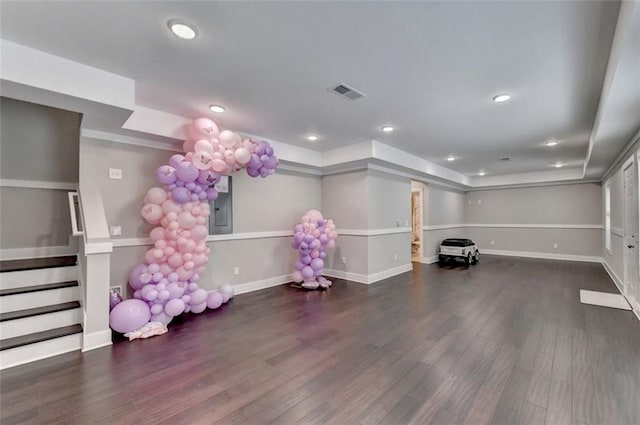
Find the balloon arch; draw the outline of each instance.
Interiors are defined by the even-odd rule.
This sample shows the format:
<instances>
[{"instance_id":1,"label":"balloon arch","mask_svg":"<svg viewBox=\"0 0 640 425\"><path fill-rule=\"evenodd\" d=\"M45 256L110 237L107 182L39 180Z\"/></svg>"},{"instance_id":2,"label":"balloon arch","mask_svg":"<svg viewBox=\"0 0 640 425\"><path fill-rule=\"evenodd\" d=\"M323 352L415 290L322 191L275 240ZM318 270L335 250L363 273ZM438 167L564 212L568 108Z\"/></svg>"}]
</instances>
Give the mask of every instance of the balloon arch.
<instances>
[{"instance_id":1,"label":"balloon arch","mask_svg":"<svg viewBox=\"0 0 640 425\"><path fill-rule=\"evenodd\" d=\"M233 297L233 289L228 284L216 291L208 292L199 287L198 283L208 261L210 250L205 243L208 233L209 201L217 199L218 193L214 186L223 175L230 175L244 169L250 177L266 177L273 174L278 165L278 160L272 147L265 141L255 141L228 130L220 131L214 122L206 118L198 118L189 125L189 138L183 144L184 155L177 154L170 157L168 165L161 165L156 172L157 179L163 186L150 188L145 196L141 214L145 221L155 226L149 236L153 246L145 253L143 262L133 267L129 274L129 284L133 291L133 298L114 304L110 314L110 325L116 332L127 333L143 328L149 322L159 322L166 326L173 318L185 312L200 313L208 308L215 309Z\"/></svg>"}]
</instances>

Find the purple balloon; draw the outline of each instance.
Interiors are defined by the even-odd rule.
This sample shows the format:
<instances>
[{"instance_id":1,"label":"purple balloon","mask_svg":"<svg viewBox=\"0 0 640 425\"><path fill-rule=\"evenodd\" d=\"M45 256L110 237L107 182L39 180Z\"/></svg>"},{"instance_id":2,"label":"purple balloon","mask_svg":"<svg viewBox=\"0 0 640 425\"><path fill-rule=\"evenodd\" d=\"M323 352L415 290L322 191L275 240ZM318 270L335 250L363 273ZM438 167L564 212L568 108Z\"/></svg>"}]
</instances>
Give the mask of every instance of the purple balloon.
<instances>
[{"instance_id":1,"label":"purple balloon","mask_svg":"<svg viewBox=\"0 0 640 425\"><path fill-rule=\"evenodd\" d=\"M199 173L197 181L199 184L209 186L214 184L218 182L219 181L219 177L215 172L207 170L200 170Z\"/></svg>"},{"instance_id":2,"label":"purple balloon","mask_svg":"<svg viewBox=\"0 0 640 425\"><path fill-rule=\"evenodd\" d=\"M213 291L208 294L206 303L208 308L212 309L216 309L220 307L223 303L223 295L218 291Z\"/></svg>"},{"instance_id":3,"label":"purple balloon","mask_svg":"<svg viewBox=\"0 0 640 425\"><path fill-rule=\"evenodd\" d=\"M217 199L218 195L218 193L216 189L212 187L208 189L207 188L206 195L208 200L213 201Z\"/></svg>"},{"instance_id":4,"label":"purple balloon","mask_svg":"<svg viewBox=\"0 0 640 425\"><path fill-rule=\"evenodd\" d=\"M309 234L306 234L304 237L304 242L308 244L310 244L315 239L313 235Z\"/></svg>"},{"instance_id":5,"label":"purple balloon","mask_svg":"<svg viewBox=\"0 0 640 425\"><path fill-rule=\"evenodd\" d=\"M299 233L303 232L303 228L302 224L298 224L294 226L294 233L298 234Z\"/></svg>"},{"instance_id":6,"label":"purple balloon","mask_svg":"<svg viewBox=\"0 0 640 425\"><path fill-rule=\"evenodd\" d=\"M200 199L198 195L194 193L192 194L191 194L190 198L191 202L195 202L199 200Z\"/></svg>"},{"instance_id":7,"label":"purple balloon","mask_svg":"<svg viewBox=\"0 0 640 425\"><path fill-rule=\"evenodd\" d=\"M110 293L109 301L110 311L118 304L123 301L121 296L120 295L120 294L113 290L111 290Z\"/></svg>"},{"instance_id":8,"label":"purple balloon","mask_svg":"<svg viewBox=\"0 0 640 425\"><path fill-rule=\"evenodd\" d=\"M306 279L308 279L314 276L314 270L309 266L305 266L302 270L301 272L303 277Z\"/></svg>"},{"instance_id":9,"label":"purple balloon","mask_svg":"<svg viewBox=\"0 0 640 425\"><path fill-rule=\"evenodd\" d=\"M179 164L183 162L185 159L186 158L182 155L178 154L175 154L171 156L169 160L169 165L174 166L172 167L177 168Z\"/></svg>"},{"instance_id":10,"label":"purple balloon","mask_svg":"<svg viewBox=\"0 0 640 425\"><path fill-rule=\"evenodd\" d=\"M256 177L260 176L260 172L257 168L253 168L249 167L248 169L247 167L247 174L251 177Z\"/></svg>"},{"instance_id":11,"label":"purple balloon","mask_svg":"<svg viewBox=\"0 0 640 425\"><path fill-rule=\"evenodd\" d=\"M268 169L263 167L263 168L260 169L260 176L263 178L267 177L269 174L270 176L269 171Z\"/></svg>"},{"instance_id":12,"label":"purple balloon","mask_svg":"<svg viewBox=\"0 0 640 425\"><path fill-rule=\"evenodd\" d=\"M277 157L273 156L271 156L268 160L265 166L270 169L275 169L278 165L278 161Z\"/></svg>"},{"instance_id":13,"label":"purple balloon","mask_svg":"<svg viewBox=\"0 0 640 425\"><path fill-rule=\"evenodd\" d=\"M266 144L262 141L261 140L258 144L258 145L255 152L258 156L261 156L265 154L266 150Z\"/></svg>"},{"instance_id":14,"label":"purple balloon","mask_svg":"<svg viewBox=\"0 0 640 425\"><path fill-rule=\"evenodd\" d=\"M303 255L305 256L300 257L300 261L306 265L310 264L312 260L312 257L308 255Z\"/></svg>"},{"instance_id":15,"label":"purple balloon","mask_svg":"<svg viewBox=\"0 0 640 425\"><path fill-rule=\"evenodd\" d=\"M320 235L319 238L320 241L323 245L329 242L329 237L325 234L324 233Z\"/></svg>"},{"instance_id":16,"label":"purple balloon","mask_svg":"<svg viewBox=\"0 0 640 425\"><path fill-rule=\"evenodd\" d=\"M166 314L166 313L162 312L161 313L153 315L150 317L150 321L155 322L159 322L165 325L167 325L172 321L173 317Z\"/></svg>"},{"instance_id":17,"label":"purple balloon","mask_svg":"<svg viewBox=\"0 0 640 425\"><path fill-rule=\"evenodd\" d=\"M132 268L129 274L129 279L128 281L130 286L135 290L141 289L144 284L140 280L141 274L145 272L147 268L145 263L141 263Z\"/></svg>"},{"instance_id":18,"label":"purple balloon","mask_svg":"<svg viewBox=\"0 0 640 425\"><path fill-rule=\"evenodd\" d=\"M163 165L158 167L156 171L156 176L159 182L167 185L175 183L177 177L175 173L175 168L168 165Z\"/></svg>"},{"instance_id":19,"label":"purple balloon","mask_svg":"<svg viewBox=\"0 0 640 425\"><path fill-rule=\"evenodd\" d=\"M110 313L109 318L110 327L115 331L121 333L125 333L133 331L148 323L151 316L150 308L148 304L141 300L135 299L127 299L116 305Z\"/></svg>"},{"instance_id":20,"label":"purple balloon","mask_svg":"<svg viewBox=\"0 0 640 425\"><path fill-rule=\"evenodd\" d=\"M297 259L294 265L295 270L299 270L300 272L305 266L305 265L302 261L298 260Z\"/></svg>"},{"instance_id":21,"label":"purple balloon","mask_svg":"<svg viewBox=\"0 0 640 425\"><path fill-rule=\"evenodd\" d=\"M176 176L181 180L185 182L192 182L196 180L199 176L199 171L192 163L188 162L181 162L176 168Z\"/></svg>"},{"instance_id":22,"label":"purple balloon","mask_svg":"<svg viewBox=\"0 0 640 425\"><path fill-rule=\"evenodd\" d=\"M176 202L180 204L183 204L189 201L191 193L189 190L183 187L178 187L172 191L171 194L172 199Z\"/></svg>"},{"instance_id":23,"label":"purple balloon","mask_svg":"<svg viewBox=\"0 0 640 425\"><path fill-rule=\"evenodd\" d=\"M325 253L327 252L321 251L319 255L319 259L320 258L324 260L325 259L327 254Z\"/></svg>"},{"instance_id":24,"label":"purple balloon","mask_svg":"<svg viewBox=\"0 0 640 425\"><path fill-rule=\"evenodd\" d=\"M324 266L324 262L322 259L318 258L315 258L311 261L310 266L314 271L322 270L323 266Z\"/></svg>"},{"instance_id":25,"label":"purple balloon","mask_svg":"<svg viewBox=\"0 0 640 425\"><path fill-rule=\"evenodd\" d=\"M251 155L251 158L247 166L250 168L259 169L262 165L260 158L257 154L256 155L255 153Z\"/></svg>"},{"instance_id":26,"label":"purple balloon","mask_svg":"<svg viewBox=\"0 0 640 425\"><path fill-rule=\"evenodd\" d=\"M185 186L187 189L193 192L197 186L195 182L193 181L186 183Z\"/></svg>"},{"instance_id":27,"label":"purple balloon","mask_svg":"<svg viewBox=\"0 0 640 425\"><path fill-rule=\"evenodd\" d=\"M269 145L267 144L265 151L266 155L271 156L275 153L274 152L273 148Z\"/></svg>"},{"instance_id":28,"label":"purple balloon","mask_svg":"<svg viewBox=\"0 0 640 425\"><path fill-rule=\"evenodd\" d=\"M164 308L165 313L170 316L176 316L180 314L184 311L185 305L185 304L181 299L177 298L169 300Z\"/></svg>"}]
</instances>

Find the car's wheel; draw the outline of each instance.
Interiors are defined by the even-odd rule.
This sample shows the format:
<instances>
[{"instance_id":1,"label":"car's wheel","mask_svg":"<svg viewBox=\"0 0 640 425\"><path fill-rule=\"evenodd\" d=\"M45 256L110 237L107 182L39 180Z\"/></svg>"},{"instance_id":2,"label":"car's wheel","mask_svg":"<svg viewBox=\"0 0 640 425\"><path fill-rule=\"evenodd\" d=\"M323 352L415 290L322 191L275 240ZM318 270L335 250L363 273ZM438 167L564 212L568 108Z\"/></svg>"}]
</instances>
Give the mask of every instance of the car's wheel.
<instances>
[{"instance_id":1,"label":"car's wheel","mask_svg":"<svg viewBox=\"0 0 640 425\"><path fill-rule=\"evenodd\" d=\"M475 265L479 262L480 258L480 254L478 250L476 250L472 263L474 265Z\"/></svg>"},{"instance_id":2,"label":"car's wheel","mask_svg":"<svg viewBox=\"0 0 640 425\"><path fill-rule=\"evenodd\" d=\"M446 261L446 257L441 255L440 254L438 262L439 266L443 266L444 265Z\"/></svg>"},{"instance_id":3,"label":"car's wheel","mask_svg":"<svg viewBox=\"0 0 640 425\"><path fill-rule=\"evenodd\" d=\"M465 257L464 262L465 266L469 266L471 262L471 255L470 253Z\"/></svg>"}]
</instances>

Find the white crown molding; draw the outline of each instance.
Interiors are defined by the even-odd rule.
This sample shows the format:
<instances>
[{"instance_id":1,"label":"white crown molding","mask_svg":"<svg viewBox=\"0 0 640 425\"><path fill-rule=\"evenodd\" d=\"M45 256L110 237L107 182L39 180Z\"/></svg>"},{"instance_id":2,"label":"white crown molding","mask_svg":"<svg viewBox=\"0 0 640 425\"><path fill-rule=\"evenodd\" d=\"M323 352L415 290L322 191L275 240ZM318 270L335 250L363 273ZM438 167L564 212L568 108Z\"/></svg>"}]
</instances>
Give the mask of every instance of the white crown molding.
<instances>
[{"instance_id":1,"label":"white crown molding","mask_svg":"<svg viewBox=\"0 0 640 425\"><path fill-rule=\"evenodd\" d=\"M423 231L429 231L449 229L460 228L520 228L543 229L593 229L600 230L604 227L600 224L497 224L499 223L493 224L469 223L471 224L451 224L439 225L423 226Z\"/></svg>"},{"instance_id":2,"label":"white crown molding","mask_svg":"<svg viewBox=\"0 0 640 425\"><path fill-rule=\"evenodd\" d=\"M137 146L174 152L182 152L182 146L179 144L175 144L150 140L142 138L101 131L83 128L80 135L80 142L95 142L106 143L111 142Z\"/></svg>"},{"instance_id":3,"label":"white crown molding","mask_svg":"<svg viewBox=\"0 0 640 425\"><path fill-rule=\"evenodd\" d=\"M66 182L42 181L27 180L11 179L0 179L0 187L24 188L37 189L59 190L68 191L74 191L78 189L78 183Z\"/></svg>"}]
</instances>

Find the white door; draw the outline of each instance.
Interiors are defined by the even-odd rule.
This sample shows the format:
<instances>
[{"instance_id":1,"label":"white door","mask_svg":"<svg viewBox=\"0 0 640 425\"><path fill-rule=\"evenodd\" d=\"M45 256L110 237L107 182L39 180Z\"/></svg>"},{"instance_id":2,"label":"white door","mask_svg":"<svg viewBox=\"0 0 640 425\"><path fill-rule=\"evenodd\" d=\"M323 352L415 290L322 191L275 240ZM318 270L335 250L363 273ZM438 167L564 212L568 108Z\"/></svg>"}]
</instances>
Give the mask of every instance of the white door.
<instances>
[{"instance_id":1,"label":"white door","mask_svg":"<svg viewBox=\"0 0 640 425\"><path fill-rule=\"evenodd\" d=\"M636 303L637 289L640 285L640 278L638 274L638 264L639 260L638 251L638 204L636 200L637 193L634 176L635 172L633 162L624 169L624 289L625 295L631 302L633 306Z\"/></svg>"}]
</instances>

